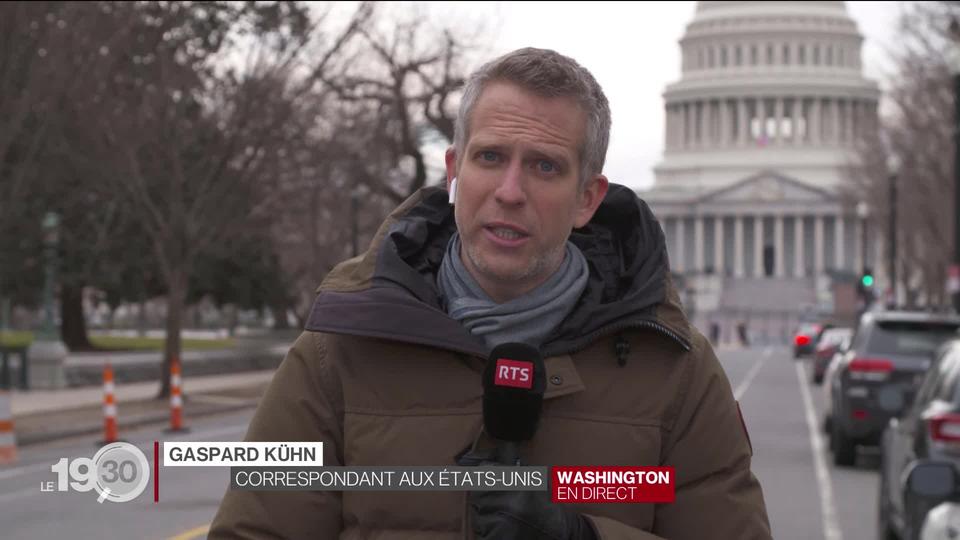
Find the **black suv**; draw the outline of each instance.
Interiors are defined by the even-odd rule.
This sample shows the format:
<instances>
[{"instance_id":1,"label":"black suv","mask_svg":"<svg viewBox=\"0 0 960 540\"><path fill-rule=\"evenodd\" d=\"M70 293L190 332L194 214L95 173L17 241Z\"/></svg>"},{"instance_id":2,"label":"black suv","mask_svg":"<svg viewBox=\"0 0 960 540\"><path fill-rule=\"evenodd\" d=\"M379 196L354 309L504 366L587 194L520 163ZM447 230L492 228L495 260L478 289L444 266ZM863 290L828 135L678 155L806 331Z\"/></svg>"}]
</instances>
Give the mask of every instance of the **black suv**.
<instances>
[{"instance_id":1,"label":"black suv","mask_svg":"<svg viewBox=\"0 0 960 540\"><path fill-rule=\"evenodd\" d=\"M926 513L931 505L922 499L912 496L903 481L907 476L907 472L914 464L926 461L950 462L960 467L960 339L949 342L941 348L922 383L914 401L900 417L891 420L881 442L881 456L879 504L879 529L881 539L900 538L912 540L918 537Z\"/></svg>"},{"instance_id":2,"label":"black suv","mask_svg":"<svg viewBox=\"0 0 960 540\"><path fill-rule=\"evenodd\" d=\"M936 314L901 312L864 313L852 340L850 349L839 359L830 382L830 447L835 465L854 465L857 444L877 445L890 419L899 415L911 402L936 350L941 344L958 335L960 318Z\"/></svg>"}]
</instances>

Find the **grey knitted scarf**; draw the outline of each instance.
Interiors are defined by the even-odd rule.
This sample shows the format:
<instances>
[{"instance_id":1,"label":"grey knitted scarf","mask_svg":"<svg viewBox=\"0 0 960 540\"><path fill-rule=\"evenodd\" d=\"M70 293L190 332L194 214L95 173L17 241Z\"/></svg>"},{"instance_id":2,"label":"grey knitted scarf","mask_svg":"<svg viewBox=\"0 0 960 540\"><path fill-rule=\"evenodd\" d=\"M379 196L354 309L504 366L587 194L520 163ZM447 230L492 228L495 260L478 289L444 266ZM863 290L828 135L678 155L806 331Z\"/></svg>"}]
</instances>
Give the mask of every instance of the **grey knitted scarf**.
<instances>
[{"instance_id":1,"label":"grey knitted scarf","mask_svg":"<svg viewBox=\"0 0 960 540\"><path fill-rule=\"evenodd\" d=\"M460 256L460 238L455 232L449 241L437 280L447 314L462 324L472 333L483 338L490 349L499 343L522 342L539 347L550 332L561 323L574 307L588 281L589 269L582 252L570 242L566 243L564 260L558 270L544 283L520 297L498 304L485 293L464 265Z\"/></svg>"}]
</instances>

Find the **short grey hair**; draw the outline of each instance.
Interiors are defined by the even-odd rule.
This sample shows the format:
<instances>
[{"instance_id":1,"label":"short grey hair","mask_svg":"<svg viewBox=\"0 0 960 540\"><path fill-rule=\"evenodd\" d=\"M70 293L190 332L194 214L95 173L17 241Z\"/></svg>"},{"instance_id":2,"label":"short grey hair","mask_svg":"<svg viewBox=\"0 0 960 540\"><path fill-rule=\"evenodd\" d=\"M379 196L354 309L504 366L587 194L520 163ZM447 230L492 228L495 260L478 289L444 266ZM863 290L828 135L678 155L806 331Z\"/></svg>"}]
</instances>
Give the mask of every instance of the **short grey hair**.
<instances>
[{"instance_id":1,"label":"short grey hair","mask_svg":"<svg viewBox=\"0 0 960 540\"><path fill-rule=\"evenodd\" d=\"M532 48L523 48L509 53L487 63L469 77L466 83L455 124L454 145L459 160L463 158L463 154L470 129L470 118L481 94L487 84L497 81L513 83L528 91L545 98L562 97L572 98L581 106L587 117L585 135L580 148L580 189L584 187L589 177L602 172L608 147L611 124L611 115L608 101L602 89L590 72L572 59L552 50Z\"/></svg>"}]
</instances>

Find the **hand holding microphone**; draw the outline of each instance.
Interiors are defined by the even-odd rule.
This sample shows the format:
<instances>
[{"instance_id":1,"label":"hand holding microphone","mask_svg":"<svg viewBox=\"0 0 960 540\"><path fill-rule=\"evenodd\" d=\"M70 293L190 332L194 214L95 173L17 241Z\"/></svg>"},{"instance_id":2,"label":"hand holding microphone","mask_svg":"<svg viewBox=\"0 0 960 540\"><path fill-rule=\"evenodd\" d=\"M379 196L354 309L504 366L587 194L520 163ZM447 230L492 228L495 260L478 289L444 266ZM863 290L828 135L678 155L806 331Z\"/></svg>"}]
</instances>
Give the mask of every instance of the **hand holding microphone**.
<instances>
[{"instance_id":1,"label":"hand holding microphone","mask_svg":"<svg viewBox=\"0 0 960 540\"><path fill-rule=\"evenodd\" d=\"M536 348L520 343L507 343L495 347L488 360L483 377L483 409L484 429L497 443L497 464L514 466L520 463L519 444L533 438L539 422L546 383L546 373L542 358ZM514 491L510 492L472 491L468 496L474 533L477 539L489 540L596 540L597 536L585 517L551 502L548 491Z\"/></svg>"}]
</instances>

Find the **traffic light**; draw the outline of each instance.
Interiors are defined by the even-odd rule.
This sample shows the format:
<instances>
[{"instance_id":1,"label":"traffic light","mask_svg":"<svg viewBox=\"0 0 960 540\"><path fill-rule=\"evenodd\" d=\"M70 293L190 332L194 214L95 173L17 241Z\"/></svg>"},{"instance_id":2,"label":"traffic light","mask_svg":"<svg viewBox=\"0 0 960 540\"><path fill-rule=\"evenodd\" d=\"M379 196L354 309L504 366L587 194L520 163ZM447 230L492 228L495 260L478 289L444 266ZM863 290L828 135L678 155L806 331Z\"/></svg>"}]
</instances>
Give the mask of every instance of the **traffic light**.
<instances>
[{"instance_id":1,"label":"traffic light","mask_svg":"<svg viewBox=\"0 0 960 540\"><path fill-rule=\"evenodd\" d=\"M863 303L864 308L868 308L872 304L874 297L873 287L875 282L873 274L871 269L865 268L857 286L857 291Z\"/></svg>"}]
</instances>

